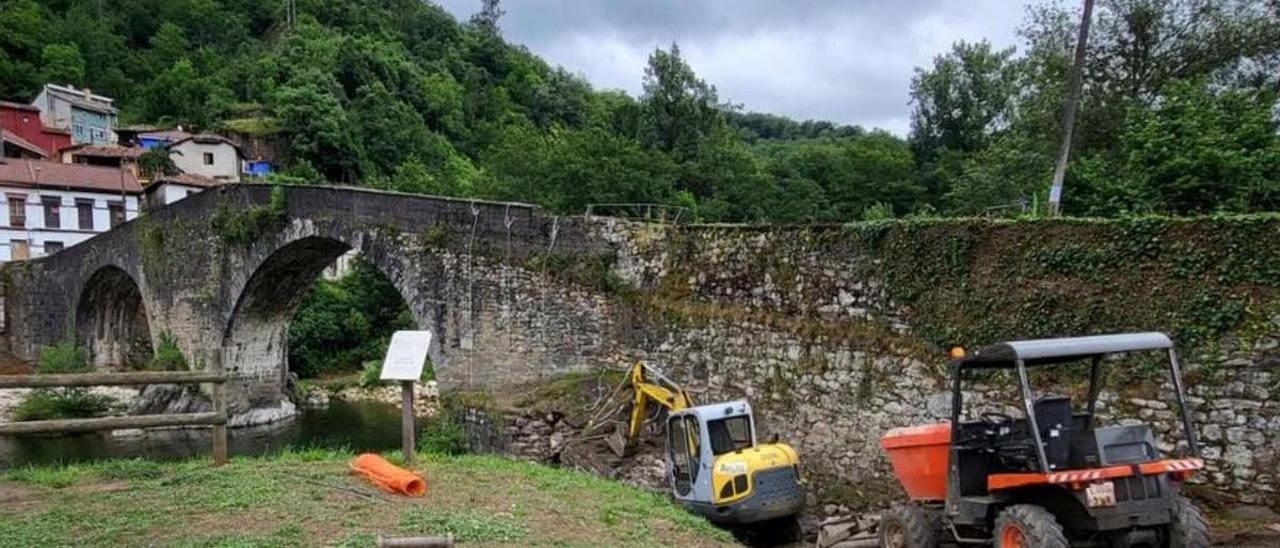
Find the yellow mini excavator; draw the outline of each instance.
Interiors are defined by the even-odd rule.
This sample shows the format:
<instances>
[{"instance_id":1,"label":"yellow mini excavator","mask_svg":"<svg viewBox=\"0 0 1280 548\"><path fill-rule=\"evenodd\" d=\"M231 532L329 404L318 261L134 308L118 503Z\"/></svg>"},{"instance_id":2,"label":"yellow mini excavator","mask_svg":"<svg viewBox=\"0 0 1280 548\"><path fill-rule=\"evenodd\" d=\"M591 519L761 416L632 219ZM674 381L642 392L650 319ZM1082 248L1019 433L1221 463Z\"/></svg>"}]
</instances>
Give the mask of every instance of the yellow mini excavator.
<instances>
[{"instance_id":1,"label":"yellow mini excavator","mask_svg":"<svg viewBox=\"0 0 1280 548\"><path fill-rule=\"evenodd\" d=\"M756 437L755 422L749 402L741 400L695 406L687 392L655 370L638 362L629 373L634 400L628 431L629 442L636 439L646 418L648 404L653 401L666 409L666 452L667 474L674 498L688 508L716 523L727 525L745 525L792 517L799 513L805 504L806 494L799 477L799 459L796 450L784 443L759 443Z\"/></svg>"}]
</instances>

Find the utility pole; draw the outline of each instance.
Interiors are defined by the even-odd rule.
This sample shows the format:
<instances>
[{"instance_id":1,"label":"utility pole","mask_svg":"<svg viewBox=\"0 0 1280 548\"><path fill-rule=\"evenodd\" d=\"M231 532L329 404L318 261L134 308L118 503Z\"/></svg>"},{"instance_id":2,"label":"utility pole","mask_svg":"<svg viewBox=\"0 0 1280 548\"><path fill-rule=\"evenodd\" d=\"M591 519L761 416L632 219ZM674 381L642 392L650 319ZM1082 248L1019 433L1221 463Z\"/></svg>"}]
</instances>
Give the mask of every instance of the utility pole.
<instances>
[{"instance_id":1,"label":"utility pole","mask_svg":"<svg viewBox=\"0 0 1280 548\"><path fill-rule=\"evenodd\" d=\"M1058 217L1060 213L1062 189L1069 157L1076 115L1082 84L1082 71L1084 62L1094 0L1084 0L1084 6L1074 58L1074 62L1070 73L1063 122L1063 135L1059 154L1049 195L1048 211L1049 217Z\"/></svg>"},{"instance_id":2,"label":"utility pole","mask_svg":"<svg viewBox=\"0 0 1280 548\"><path fill-rule=\"evenodd\" d=\"M286 20L288 29L292 30L296 22L296 0L285 0Z\"/></svg>"}]
</instances>

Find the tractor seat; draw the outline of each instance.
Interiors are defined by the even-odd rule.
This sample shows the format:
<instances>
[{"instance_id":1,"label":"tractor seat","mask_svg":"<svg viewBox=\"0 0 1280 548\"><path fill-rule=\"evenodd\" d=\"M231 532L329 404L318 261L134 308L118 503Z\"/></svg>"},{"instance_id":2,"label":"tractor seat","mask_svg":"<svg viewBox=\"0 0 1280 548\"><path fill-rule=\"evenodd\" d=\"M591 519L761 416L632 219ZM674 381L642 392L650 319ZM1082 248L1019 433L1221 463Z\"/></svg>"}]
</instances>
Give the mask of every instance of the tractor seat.
<instances>
[{"instance_id":1,"label":"tractor seat","mask_svg":"<svg viewBox=\"0 0 1280 548\"><path fill-rule=\"evenodd\" d=\"M1067 467L1072 439L1072 431L1073 421L1071 409L1071 399L1066 396L1053 395L1040 398L1034 405L1035 416L1041 439L1045 446L1045 454L1052 469L1061 469Z\"/></svg>"}]
</instances>

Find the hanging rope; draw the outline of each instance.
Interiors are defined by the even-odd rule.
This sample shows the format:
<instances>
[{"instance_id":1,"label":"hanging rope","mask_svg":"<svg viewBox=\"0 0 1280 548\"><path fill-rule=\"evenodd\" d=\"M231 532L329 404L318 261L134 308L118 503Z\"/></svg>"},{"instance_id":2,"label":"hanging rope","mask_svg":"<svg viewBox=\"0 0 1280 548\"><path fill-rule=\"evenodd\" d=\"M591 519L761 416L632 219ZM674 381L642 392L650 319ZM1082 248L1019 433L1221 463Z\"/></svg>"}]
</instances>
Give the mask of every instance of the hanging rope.
<instances>
[{"instance_id":1,"label":"hanging rope","mask_svg":"<svg viewBox=\"0 0 1280 548\"><path fill-rule=\"evenodd\" d=\"M510 215L510 204L507 204L504 214L505 240L504 248L504 260L502 264L500 287L502 301L501 305L504 316L504 333L508 350L510 350L512 338L512 326L514 313L513 308L513 297L510 293L512 289L509 280L509 276L512 269L510 264L511 248L511 228L515 221Z\"/></svg>"},{"instance_id":2,"label":"hanging rope","mask_svg":"<svg viewBox=\"0 0 1280 548\"><path fill-rule=\"evenodd\" d=\"M473 248L477 233L479 208L473 201L470 205L470 211L473 216L470 236L467 246L467 282L468 298L467 327L471 337L471 342L467 351L467 383L469 388L474 387L473 371L474 365L474 349L477 343L476 339L477 335L476 331L474 291L474 259Z\"/></svg>"}]
</instances>

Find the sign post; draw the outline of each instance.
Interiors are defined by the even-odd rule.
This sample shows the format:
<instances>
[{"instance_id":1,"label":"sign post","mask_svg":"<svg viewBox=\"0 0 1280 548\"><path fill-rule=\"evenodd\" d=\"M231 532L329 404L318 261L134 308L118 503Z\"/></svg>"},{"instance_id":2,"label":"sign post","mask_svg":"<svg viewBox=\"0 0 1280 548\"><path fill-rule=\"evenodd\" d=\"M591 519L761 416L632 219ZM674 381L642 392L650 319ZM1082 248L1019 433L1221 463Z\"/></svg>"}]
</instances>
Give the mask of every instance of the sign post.
<instances>
[{"instance_id":1,"label":"sign post","mask_svg":"<svg viewBox=\"0 0 1280 548\"><path fill-rule=\"evenodd\" d=\"M400 381L402 392L402 452L406 466L414 463L415 454L414 383L421 378L423 368L427 357L432 335L430 331L398 331L393 334L381 371L380 379L385 381L390 380Z\"/></svg>"}]
</instances>

